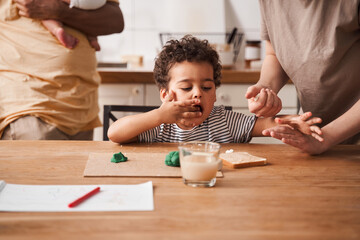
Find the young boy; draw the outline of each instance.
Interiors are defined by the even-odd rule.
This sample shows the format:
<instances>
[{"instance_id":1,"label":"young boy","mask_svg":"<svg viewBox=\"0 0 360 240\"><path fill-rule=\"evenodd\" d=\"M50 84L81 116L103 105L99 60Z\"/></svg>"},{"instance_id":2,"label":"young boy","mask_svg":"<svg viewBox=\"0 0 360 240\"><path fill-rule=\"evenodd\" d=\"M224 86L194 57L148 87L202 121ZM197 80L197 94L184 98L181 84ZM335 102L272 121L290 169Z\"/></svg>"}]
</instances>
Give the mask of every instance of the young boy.
<instances>
[{"instance_id":1,"label":"young boy","mask_svg":"<svg viewBox=\"0 0 360 240\"><path fill-rule=\"evenodd\" d=\"M71 49L75 47L78 43L78 39L73 36L65 31L61 22L53 19L46 20L42 20L43 25L57 38L59 42L67 48ZM106 2L106 0L90 0L92 1L86 0L61 0L64 2L70 4L69 7L75 7L86 10L94 10L103 6ZM90 44L96 51L100 51L100 46L97 40L97 37L93 36L87 36L88 40Z\"/></svg>"},{"instance_id":2,"label":"young boy","mask_svg":"<svg viewBox=\"0 0 360 240\"><path fill-rule=\"evenodd\" d=\"M217 52L212 48L206 40L201 41L194 37L188 35L180 40L171 40L166 44L156 60L154 70L155 81L160 90L160 97L163 103L159 108L145 113L123 117L111 125L108 131L108 136L111 141L119 143L137 142L177 142L197 140L210 141L221 143L241 143L249 142L253 136L262 136L262 131L279 124L288 124L305 134L311 135L321 142L321 132L319 128L313 125L322 121L318 118L309 119L312 113L306 113L302 115L284 116L276 119L272 118L258 118L254 116L247 116L241 113L225 110L224 106L214 106L216 99L216 87L220 86L221 72L221 66ZM269 98L274 97L275 92L264 90Z\"/></svg>"}]
</instances>

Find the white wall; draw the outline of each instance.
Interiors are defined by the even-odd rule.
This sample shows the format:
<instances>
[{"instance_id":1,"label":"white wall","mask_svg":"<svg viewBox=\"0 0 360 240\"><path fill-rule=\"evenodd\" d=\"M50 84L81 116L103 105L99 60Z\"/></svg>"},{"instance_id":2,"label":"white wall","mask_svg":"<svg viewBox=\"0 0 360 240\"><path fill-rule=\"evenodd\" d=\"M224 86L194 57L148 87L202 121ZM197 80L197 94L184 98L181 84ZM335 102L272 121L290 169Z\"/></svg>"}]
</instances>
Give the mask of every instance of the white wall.
<instances>
[{"instance_id":1,"label":"white wall","mask_svg":"<svg viewBox=\"0 0 360 240\"><path fill-rule=\"evenodd\" d=\"M145 61L152 61L161 47L159 35L160 32L186 32L219 33L230 32L234 26L243 32L246 38L254 40L260 40L260 12L257 0L120 0L120 7L124 15L125 23L125 30L120 34L115 34L98 37L102 50L97 53L98 60L104 62L119 62L121 55L135 54L143 56ZM238 59L240 61L243 56L243 48Z\"/></svg>"}]
</instances>

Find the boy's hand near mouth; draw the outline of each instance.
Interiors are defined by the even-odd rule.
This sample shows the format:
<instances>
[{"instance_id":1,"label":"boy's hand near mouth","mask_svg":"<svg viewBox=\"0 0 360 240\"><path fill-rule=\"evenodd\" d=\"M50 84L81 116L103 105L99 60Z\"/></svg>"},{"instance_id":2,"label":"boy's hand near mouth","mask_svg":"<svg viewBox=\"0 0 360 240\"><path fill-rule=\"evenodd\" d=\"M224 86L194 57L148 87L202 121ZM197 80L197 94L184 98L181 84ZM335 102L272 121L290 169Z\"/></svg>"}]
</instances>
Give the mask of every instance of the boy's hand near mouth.
<instances>
[{"instance_id":1,"label":"boy's hand near mouth","mask_svg":"<svg viewBox=\"0 0 360 240\"><path fill-rule=\"evenodd\" d=\"M197 118L202 116L201 108L199 99L193 99L181 101L176 101L175 95L171 89L169 93L166 97L163 103L159 108L160 114L162 117L162 123L166 123L169 124L174 123L182 125L188 127L194 127L196 123L193 123L192 119Z\"/></svg>"}]
</instances>

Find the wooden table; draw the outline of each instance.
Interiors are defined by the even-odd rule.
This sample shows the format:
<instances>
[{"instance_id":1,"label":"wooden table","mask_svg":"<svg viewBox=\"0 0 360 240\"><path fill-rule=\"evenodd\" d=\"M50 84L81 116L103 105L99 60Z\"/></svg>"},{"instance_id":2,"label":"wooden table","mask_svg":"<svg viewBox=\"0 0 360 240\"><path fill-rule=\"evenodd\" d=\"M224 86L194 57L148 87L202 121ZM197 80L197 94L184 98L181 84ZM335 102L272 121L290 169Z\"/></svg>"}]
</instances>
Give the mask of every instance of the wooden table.
<instances>
[{"instance_id":1,"label":"wooden table","mask_svg":"<svg viewBox=\"0 0 360 240\"><path fill-rule=\"evenodd\" d=\"M268 158L268 166L232 170L224 168L224 178L219 178L214 188L193 188L184 185L180 178L94 177L82 177L89 152L111 152L124 151L155 152L176 150L176 144L157 144L145 145L135 144L122 146L109 142L41 141L0 141L0 178L12 184L138 184L149 180L153 181L155 210L150 212L82 212L60 213L22 213L0 212L0 239L134 239L360 239L360 146L338 146L322 156L309 156L285 145L224 144L221 151L232 149Z\"/></svg>"}]
</instances>

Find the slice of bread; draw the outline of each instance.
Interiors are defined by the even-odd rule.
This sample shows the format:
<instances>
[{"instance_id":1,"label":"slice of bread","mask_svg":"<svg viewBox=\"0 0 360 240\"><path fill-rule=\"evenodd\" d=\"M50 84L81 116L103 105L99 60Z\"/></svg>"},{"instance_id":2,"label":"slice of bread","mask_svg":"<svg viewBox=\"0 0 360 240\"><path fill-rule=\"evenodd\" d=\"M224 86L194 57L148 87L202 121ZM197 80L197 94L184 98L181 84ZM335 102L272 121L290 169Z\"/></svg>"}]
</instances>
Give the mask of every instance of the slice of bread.
<instances>
[{"instance_id":1,"label":"slice of bread","mask_svg":"<svg viewBox=\"0 0 360 240\"><path fill-rule=\"evenodd\" d=\"M220 155L220 159L222 159L223 165L233 168L239 168L255 166L259 166L266 165L266 158L265 158L254 156L246 152L231 152L229 153L221 153Z\"/></svg>"}]
</instances>

